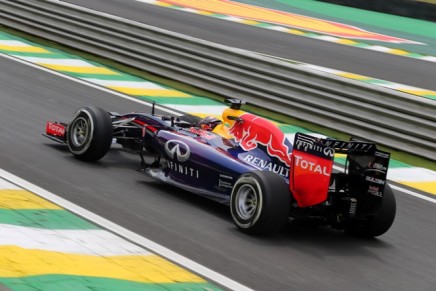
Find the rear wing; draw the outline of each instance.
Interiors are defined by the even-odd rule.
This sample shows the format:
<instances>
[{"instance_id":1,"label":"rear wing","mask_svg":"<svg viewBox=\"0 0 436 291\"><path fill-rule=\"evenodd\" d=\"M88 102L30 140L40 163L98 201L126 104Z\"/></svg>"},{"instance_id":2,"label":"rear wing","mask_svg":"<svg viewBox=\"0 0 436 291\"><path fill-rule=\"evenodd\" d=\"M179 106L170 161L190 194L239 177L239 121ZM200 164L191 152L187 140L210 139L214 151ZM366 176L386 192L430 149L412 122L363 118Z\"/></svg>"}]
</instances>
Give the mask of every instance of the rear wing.
<instances>
[{"instance_id":1,"label":"rear wing","mask_svg":"<svg viewBox=\"0 0 436 291\"><path fill-rule=\"evenodd\" d=\"M290 189L299 207L309 207L326 201L331 183L332 170L335 153L346 154L345 174L348 176L348 190L354 193L363 195L367 193L374 196L382 197L383 195L390 155L390 154L377 149L375 144L370 142L353 141L342 141L327 139L322 139L301 133L297 133L295 137L294 142L291 159L290 176Z\"/></svg>"},{"instance_id":2,"label":"rear wing","mask_svg":"<svg viewBox=\"0 0 436 291\"><path fill-rule=\"evenodd\" d=\"M377 150L375 144L371 142L355 141L356 140L346 141L342 141L330 139L319 139L319 143L326 147L334 149L335 153L348 154L354 153L355 154L373 154ZM310 138L314 139L313 137Z\"/></svg>"}]
</instances>

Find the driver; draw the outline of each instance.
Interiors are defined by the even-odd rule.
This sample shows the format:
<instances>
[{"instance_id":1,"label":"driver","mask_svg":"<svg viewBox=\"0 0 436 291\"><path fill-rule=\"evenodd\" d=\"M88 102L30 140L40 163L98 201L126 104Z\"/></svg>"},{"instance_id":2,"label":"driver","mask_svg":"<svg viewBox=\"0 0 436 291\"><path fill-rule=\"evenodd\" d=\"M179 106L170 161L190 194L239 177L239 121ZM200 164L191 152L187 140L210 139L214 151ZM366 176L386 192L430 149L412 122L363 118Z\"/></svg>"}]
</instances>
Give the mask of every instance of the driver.
<instances>
[{"instance_id":1,"label":"driver","mask_svg":"<svg viewBox=\"0 0 436 291\"><path fill-rule=\"evenodd\" d=\"M215 117L211 116L206 116L206 117L200 120L198 124L198 127L201 129L208 131L213 131L216 127L218 125L222 123L222 121Z\"/></svg>"}]
</instances>

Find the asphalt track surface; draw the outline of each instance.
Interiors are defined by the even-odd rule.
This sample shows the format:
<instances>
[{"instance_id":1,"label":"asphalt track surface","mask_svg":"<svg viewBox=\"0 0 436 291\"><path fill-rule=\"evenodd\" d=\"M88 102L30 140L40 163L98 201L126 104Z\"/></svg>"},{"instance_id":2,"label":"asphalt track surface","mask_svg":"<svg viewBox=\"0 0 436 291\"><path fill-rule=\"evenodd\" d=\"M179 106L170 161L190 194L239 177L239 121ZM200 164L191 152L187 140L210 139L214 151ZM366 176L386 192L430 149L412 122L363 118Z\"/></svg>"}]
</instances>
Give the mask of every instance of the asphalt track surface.
<instances>
[{"instance_id":1,"label":"asphalt track surface","mask_svg":"<svg viewBox=\"0 0 436 291\"><path fill-rule=\"evenodd\" d=\"M85 105L96 105L112 111L125 112L142 110L147 111L148 107L90 87L11 60L0 56L0 117L0 167L122 226L154 241L240 283L257 290L433 290L436 285L436 235L434 229L436 218L435 204L396 191L398 212L396 221L390 231L378 239L364 240L353 238L327 228L309 229L290 225L278 234L267 238L252 237L239 232L233 224L227 208L205 199L155 181L135 171L139 165L138 157L120 150L114 150L98 163L90 164L78 161L71 156L65 146L59 145L41 136L46 120L68 121L76 109Z\"/></svg>"},{"instance_id":2,"label":"asphalt track surface","mask_svg":"<svg viewBox=\"0 0 436 291\"><path fill-rule=\"evenodd\" d=\"M398 83L432 90L436 90L436 83L434 79L436 68L436 63L427 61L414 59L327 42L294 35L287 34L213 18L148 4L131 0L64 0L64 1L128 19L213 42L297 61L349 72Z\"/></svg>"}]
</instances>

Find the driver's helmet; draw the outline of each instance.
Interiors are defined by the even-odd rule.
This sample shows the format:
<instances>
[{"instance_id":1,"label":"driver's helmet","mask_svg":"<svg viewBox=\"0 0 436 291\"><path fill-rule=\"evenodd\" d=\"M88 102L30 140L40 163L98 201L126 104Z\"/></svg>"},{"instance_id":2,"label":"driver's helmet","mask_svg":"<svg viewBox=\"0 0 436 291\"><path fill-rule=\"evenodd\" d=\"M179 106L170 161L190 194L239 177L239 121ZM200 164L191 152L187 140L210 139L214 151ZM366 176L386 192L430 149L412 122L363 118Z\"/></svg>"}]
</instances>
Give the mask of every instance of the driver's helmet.
<instances>
[{"instance_id":1,"label":"driver's helmet","mask_svg":"<svg viewBox=\"0 0 436 291\"><path fill-rule=\"evenodd\" d=\"M208 116L200 120L198 124L199 128L204 129L202 130L212 131L217 125L222 123L223 122L219 119L213 116Z\"/></svg>"}]
</instances>

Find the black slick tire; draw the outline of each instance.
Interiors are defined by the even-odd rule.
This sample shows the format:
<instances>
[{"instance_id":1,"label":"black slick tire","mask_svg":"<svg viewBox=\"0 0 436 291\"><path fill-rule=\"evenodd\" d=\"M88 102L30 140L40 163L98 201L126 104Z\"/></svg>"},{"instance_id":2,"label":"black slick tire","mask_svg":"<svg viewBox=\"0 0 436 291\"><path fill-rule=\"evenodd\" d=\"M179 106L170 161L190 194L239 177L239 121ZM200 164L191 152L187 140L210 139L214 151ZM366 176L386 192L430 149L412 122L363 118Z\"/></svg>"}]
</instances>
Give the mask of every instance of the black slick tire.
<instances>
[{"instance_id":1,"label":"black slick tire","mask_svg":"<svg viewBox=\"0 0 436 291\"><path fill-rule=\"evenodd\" d=\"M77 159L85 161L96 161L102 158L108 151L112 142L113 131L112 122L109 113L101 108L91 106L87 107L81 108L76 112L74 117L68 127L67 134L67 144L70 151Z\"/></svg>"},{"instance_id":2,"label":"black slick tire","mask_svg":"<svg viewBox=\"0 0 436 291\"><path fill-rule=\"evenodd\" d=\"M396 213L396 202L395 197L392 190L388 184L386 184L382 201L378 214L365 223L353 224L353 223L346 226L344 230L348 234L357 237L365 238L369 238L376 237L382 235L388 231L392 225L394 221Z\"/></svg>"},{"instance_id":3,"label":"black slick tire","mask_svg":"<svg viewBox=\"0 0 436 291\"><path fill-rule=\"evenodd\" d=\"M231 214L234 222L240 231L250 234L269 234L274 233L281 229L288 220L291 200L291 196L288 185L282 177L272 172L264 171L253 171L240 176L236 182L232 191L230 204Z\"/></svg>"}]
</instances>

